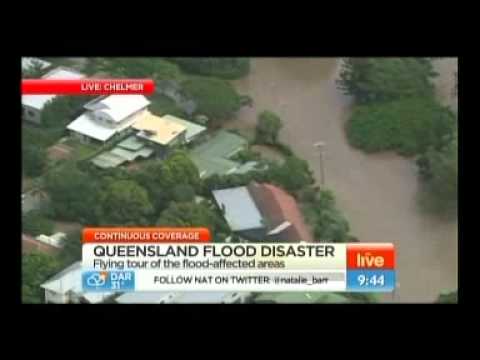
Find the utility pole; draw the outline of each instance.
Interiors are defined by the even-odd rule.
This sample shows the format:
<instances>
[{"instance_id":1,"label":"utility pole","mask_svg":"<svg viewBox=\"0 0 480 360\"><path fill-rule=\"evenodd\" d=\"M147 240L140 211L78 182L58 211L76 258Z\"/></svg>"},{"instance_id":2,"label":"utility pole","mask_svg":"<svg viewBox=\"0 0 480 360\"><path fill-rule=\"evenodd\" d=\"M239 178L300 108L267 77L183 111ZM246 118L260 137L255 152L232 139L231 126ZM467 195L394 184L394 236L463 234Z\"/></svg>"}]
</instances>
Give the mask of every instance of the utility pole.
<instances>
[{"instance_id":1,"label":"utility pole","mask_svg":"<svg viewBox=\"0 0 480 360\"><path fill-rule=\"evenodd\" d=\"M314 144L314 147L318 148L319 150L320 159L320 163L321 183L321 187L323 188L325 185L325 174L324 163L324 159L323 152L324 154L325 143L321 141L319 141Z\"/></svg>"}]
</instances>

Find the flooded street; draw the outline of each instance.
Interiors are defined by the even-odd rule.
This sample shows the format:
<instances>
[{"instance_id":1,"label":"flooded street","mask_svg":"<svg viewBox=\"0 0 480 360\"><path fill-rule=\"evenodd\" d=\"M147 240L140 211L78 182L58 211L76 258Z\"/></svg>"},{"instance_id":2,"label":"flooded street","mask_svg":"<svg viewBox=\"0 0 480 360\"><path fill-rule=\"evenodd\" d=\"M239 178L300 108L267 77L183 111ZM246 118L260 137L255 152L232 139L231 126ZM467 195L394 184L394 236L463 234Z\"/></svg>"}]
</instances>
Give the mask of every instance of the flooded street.
<instances>
[{"instance_id":1,"label":"flooded street","mask_svg":"<svg viewBox=\"0 0 480 360\"><path fill-rule=\"evenodd\" d=\"M253 60L250 76L233 82L240 93L250 95L254 100L254 107L244 107L230 126L238 128L255 128L257 114L263 110L271 110L279 114L285 124L280 136L282 141L290 145L299 156L307 160L314 171L316 178L320 180L320 162L319 153L312 145L319 140L325 142L324 160L326 185L335 192L339 207L346 215L351 225L351 233L364 242L393 242L397 249L397 275L400 286L395 295L395 302L431 302L444 290L457 289L457 222L447 222L434 216L422 213L417 205L417 193L419 186L414 162L410 160L391 153L368 155L349 146L342 127L349 114L351 101L336 89L335 81L339 68L339 60L333 59L258 58ZM449 82L443 76L439 81L445 88L441 92L446 95ZM452 66L442 66L438 71L451 72ZM383 301L391 301L392 296L386 296Z\"/></svg>"}]
</instances>

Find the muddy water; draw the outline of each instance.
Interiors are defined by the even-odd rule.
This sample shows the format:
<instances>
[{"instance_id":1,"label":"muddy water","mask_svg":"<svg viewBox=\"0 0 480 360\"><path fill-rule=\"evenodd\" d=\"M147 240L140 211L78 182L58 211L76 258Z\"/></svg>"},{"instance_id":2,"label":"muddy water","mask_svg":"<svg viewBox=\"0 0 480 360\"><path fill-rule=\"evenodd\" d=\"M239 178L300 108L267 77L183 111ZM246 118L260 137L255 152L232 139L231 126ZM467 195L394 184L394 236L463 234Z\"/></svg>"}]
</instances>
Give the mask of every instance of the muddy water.
<instances>
[{"instance_id":1,"label":"muddy water","mask_svg":"<svg viewBox=\"0 0 480 360\"><path fill-rule=\"evenodd\" d=\"M416 194L419 189L415 167L412 161L390 153L367 155L350 147L346 141L343 125L349 114L351 101L336 89L335 82L339 68L339 61L335 59L260 58L252 60L252 69L249 77L233 82L240 93L252 95L255 106L242 109L230 126L240 128L254 128L258 111L267 109L277 112L285 122L280 139L291 145L299 156L307 160L315 172L316 178L320 180L320 166L319 155L312 144L320 140L326 143L324 159L326 185L336 193L338 205L349 219L353 234L365 242L392 242L396 244L398 253L398 277L399 287L394 297L386 296L383 301L410 302L429 302L435 299L441 290L457 288L457 223L444 221L419 211ZM447 65L442 67L451 70Z\"/></svg>"}]
</instances>

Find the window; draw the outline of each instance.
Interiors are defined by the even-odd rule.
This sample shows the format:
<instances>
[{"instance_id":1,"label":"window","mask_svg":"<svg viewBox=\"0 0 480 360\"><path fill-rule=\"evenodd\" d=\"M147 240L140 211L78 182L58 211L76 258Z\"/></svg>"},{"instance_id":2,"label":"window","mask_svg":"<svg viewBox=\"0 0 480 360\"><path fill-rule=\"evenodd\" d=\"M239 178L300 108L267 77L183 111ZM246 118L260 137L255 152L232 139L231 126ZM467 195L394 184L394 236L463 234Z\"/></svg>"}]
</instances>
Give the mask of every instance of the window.
<instances>
[{"instance_id":1,"label":"window","mask_svg":"<svg viewBox=\"0 0 480 360\"><path fill-rule=\"evenodd\" d=\"M27 110L27 115L32 118L36 116L35 112L34 112L31 110Z\"/></svg>"}]
</instances>

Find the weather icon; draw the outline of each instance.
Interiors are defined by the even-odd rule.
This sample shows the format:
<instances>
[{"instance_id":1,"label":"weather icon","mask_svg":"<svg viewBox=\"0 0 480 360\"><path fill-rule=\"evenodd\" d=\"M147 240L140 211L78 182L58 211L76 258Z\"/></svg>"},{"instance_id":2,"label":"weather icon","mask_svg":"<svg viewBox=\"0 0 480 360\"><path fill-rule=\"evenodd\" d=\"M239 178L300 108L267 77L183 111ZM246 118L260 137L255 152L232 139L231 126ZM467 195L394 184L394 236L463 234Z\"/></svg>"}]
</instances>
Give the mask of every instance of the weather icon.
<instances>
[{"instance_id":1,"label":"weather icon","mask_svg":"<svg viewBox=\"0 0 480 360\"><path fill-rule=\"evenodd\" d=\"M86 281L88 286L95 287L100 287L105 285L108 274L107 272L97 272L93 273L88 277Z\"/></svg>"}]
</instances>

